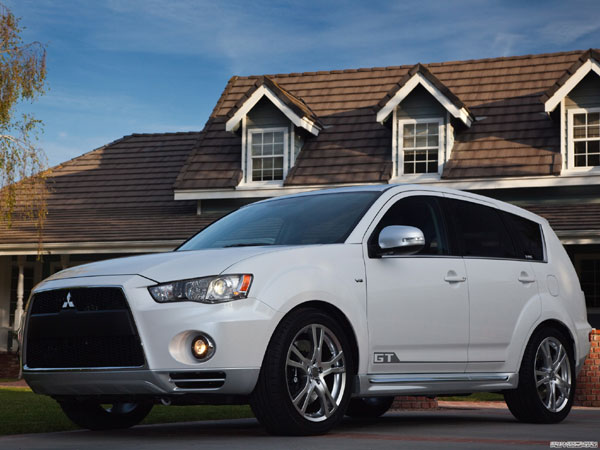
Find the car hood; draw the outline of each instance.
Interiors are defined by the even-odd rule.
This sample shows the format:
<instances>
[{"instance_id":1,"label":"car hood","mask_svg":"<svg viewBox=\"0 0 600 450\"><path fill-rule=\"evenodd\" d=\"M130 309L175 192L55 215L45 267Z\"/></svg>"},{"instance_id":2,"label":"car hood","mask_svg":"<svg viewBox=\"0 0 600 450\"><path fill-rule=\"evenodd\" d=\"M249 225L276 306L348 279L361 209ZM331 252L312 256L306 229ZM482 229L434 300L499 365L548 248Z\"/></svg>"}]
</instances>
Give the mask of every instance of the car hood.
<instances>
[{"instance_id":1,"label":"car hood","mask_svg":"<svg viewBox=\"0 0 600 450\"><path fill-rule=\"evenodd\" d=\"M46 280L52 280L81 277L127 275L140 275L157 282L165 282L220 274L230 266L245 259L261 254L281 250L282 247L255 246L257 247L226 248L163 253L113 259L74 267L58 272Z\"/></svg>"}]
</instances>

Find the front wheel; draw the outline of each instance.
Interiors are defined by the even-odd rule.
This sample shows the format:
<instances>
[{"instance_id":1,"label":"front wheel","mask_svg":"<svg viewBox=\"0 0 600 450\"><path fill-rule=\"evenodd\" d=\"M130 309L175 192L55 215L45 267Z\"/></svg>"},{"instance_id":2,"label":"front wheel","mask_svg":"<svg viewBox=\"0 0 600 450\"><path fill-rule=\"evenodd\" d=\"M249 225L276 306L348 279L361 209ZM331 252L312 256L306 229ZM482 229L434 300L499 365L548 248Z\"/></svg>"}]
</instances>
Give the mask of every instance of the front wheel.
<instances>
[{"instance_id":1,"label":"front wheel","mask_svg":"<svg viewBox=\"0 0 600 450\"><path fill-rule=\"evenodd\" d=\"M573 349L569 338L560 331L550 327L543 327L536 331L531 338L526 348L519 373L519 384L517 389L504 392L505 400L512 414L520 421L535 423L557 423L563 420L569 413L573 403L575 388L575 373Z\"/></svg>"},{"instance_id":2,"label":"front wheel","mask_svg":"<svg viewBox=\"0 0 600 450\"><path fill-rule=\"evenodd\" d=\"M316 309L301 309L284 318L277 328L267 349L256 388L251 397L251 407L257 418L271 434L310 435L325 433L341 421L350 398L350 386L354 370L352 353L346 333L331 317Z\"/></svg>"},{"instance_id":3,"label":"front wheel","mask_svg":"<svg viewBox=\"0 0 600 450\"><path fill-rule=\"evenodd\" d=\"M83 428L94 430L103 430L129 428L140 423L149 413L154 404L148 402L138 403L131 403L121 402L110 404L102 404L98 402L90 401L74 401L60 401L59 403L63 411L71 421Z\"/></svg>"}]
</instances>

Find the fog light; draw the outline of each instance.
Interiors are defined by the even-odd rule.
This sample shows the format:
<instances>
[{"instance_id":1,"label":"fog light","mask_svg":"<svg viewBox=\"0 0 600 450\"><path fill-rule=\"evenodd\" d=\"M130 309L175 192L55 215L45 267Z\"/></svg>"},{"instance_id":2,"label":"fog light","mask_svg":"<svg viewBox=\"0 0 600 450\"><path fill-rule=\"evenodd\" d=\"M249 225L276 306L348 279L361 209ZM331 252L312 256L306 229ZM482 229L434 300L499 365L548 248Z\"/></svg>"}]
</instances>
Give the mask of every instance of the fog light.
<instances>
[{"instance_id":1,"label":"fog light","mask_svg":"<svg viewBox=\"0 0 600 450\"><path fill-rule=\"evenodd\" d=\"M192 355L197 359L203 361L209 359L214 353L215 347L213 342L208 336L204 335L200 335L195 337L192 341L191 346Z\"/></svg>"}]
</instances>

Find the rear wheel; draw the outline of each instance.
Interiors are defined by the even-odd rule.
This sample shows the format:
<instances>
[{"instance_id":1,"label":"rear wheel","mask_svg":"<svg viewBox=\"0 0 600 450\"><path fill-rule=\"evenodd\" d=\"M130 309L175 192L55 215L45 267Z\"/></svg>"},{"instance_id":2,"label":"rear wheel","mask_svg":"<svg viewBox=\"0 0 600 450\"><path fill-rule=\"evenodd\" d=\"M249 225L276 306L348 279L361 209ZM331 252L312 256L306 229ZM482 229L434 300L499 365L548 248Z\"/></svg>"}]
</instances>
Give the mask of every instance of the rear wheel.
<instances>
[{"instance_id":1,"label":"rear wheel","mask_svg":"<svg viewBox=\"0 0 600 450\"><path fill-rule=\"evenodd\" d=\"M60 401L59 403L63 411L71 421L80 426L92 430L103 430L128 428L138 424L146 417L154 405L148 402L136 403L131 403L121 402L110 404L102 404L98 402L90 401L74 401Z\"/></svg>"},{"instance_id":2,"label":"rear wheel","mask_svg":"<svg viewBox=\"0 0 600 450\"><path fill-rule=\"evenodd\" d=\"M350 398L350 384L354 370L352 354L348 339L344 331L331 317L316 309L301 309L282 320L275 332L267 349L256 388L251 397L251 406L257 418L269 432L275 434L308 435L325 433L341 421Z\"/></svg>"},{"instance_id":3,"label":"rear wheel","mask_svg":"<svg viewBox=\"0 0 600 450\"><path fill-rule=\"evenodd\" d=\"M505 400L512 414L520 421L535 423L556 423L562 421L568 414L572 406L575 390L575 373L573 349L570 340L559 330L549 327L543 327L536 331L527 346L524 355L519 374L519 384L517 390L505 391Z\"/></svg>"},{"instance_id":4,"label":"rear wheel","mask_svg":"<svg viewBox=\"0 0 600 450\"><path fill-rule=\"evenodd\" d=\"M387 412L393 403L395 397L367 397L363 398L352 398L346 411L346 415L353 418L375 418L379 417Z\"/></svg>"}]
</instances>

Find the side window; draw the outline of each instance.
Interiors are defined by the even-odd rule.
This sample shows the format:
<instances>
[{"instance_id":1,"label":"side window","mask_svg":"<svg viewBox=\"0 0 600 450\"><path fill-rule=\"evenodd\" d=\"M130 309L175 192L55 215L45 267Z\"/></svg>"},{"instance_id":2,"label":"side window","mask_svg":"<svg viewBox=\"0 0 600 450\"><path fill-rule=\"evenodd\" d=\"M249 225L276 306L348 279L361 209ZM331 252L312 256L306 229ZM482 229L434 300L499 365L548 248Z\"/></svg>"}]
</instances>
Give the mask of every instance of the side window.
<instances>
[{"instance_id":1,"label":"side window","mask_svg":"<svg viewBox=\"0 0 600 450\"><path fill-rule=\"evenodd\" d=\"M515 242L519 248L517 250L519 258L537 261L544 261L544 253L543 242L540 225L535 222L513 214L505 212L501 212L504 220L509 225L511 234L514 238Z\"/></svg>"},{"instance_id":2,"label":"side window","mask_svg":"<svg viewBox=\"0 0 600 450\"><path fill-rule=\"evenodd\" d=\"M445 229L442 219L442 216L437 198L428 196L414 196L399 200L387 211L377 226L370 240L369 244L376 245L380 231L387 226L396 225L403 225L417 227L423 232L426 243L424 247L417 255L448 255L449 252Z\"/></svg>"},{"instance_id":3,"label":"side window","mask_svg":"<svg viewBox=\"0 0 600 450\"><path fill-rule=\"evenodd\" d=\"M447 209L447 214L451 219L455 227L457 236L462 245L463 255L466 256L496 258L509 258L514 259L518 257L512 240L501 218L499 211L494 208L471 202L450 199L446 199Z\"/></svg>"}]
</instances>

